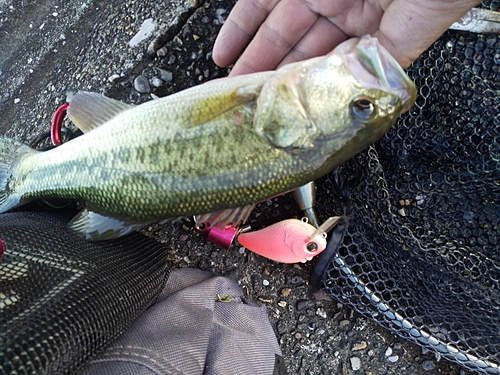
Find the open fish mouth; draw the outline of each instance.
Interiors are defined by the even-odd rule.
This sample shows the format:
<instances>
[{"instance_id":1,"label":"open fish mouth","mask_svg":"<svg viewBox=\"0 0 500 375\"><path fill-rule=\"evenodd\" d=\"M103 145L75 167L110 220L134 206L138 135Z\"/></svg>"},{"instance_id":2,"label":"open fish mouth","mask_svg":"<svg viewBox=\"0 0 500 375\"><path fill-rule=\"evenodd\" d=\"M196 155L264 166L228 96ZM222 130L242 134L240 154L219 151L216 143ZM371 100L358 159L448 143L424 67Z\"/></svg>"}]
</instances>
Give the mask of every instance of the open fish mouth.
<instances>
[{"instance_id":1,"label":"open fish mouth","mask_svg":"<svg viewBox=\"0 0 500 375\"><path fill-rule=\"evenodd\" d=\"M398 63L383 46L379 43L377 38L366 36L360 39L356 38L348 40L337 48L344 54L346 65L361 86L365 88L379 89L387 92L391 92L399 98L401 107L400 112L402 113L408 110L414 103L416 96L416 88L414 84L405 73Z\"/></svg>"}]
</instances>

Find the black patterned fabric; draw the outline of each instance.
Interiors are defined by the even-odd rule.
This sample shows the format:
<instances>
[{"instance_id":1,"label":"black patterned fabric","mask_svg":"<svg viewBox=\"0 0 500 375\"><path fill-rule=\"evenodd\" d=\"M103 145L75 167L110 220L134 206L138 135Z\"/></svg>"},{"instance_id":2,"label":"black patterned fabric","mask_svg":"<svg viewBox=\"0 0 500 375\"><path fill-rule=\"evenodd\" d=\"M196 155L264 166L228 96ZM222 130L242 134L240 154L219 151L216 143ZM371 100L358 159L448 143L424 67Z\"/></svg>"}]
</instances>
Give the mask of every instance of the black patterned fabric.
<instances>
[{"instance_id":1,"label":"black patterned fabric","mask_svg":"<svg viewBox=\"0 0 500 375\"><path fill-rule=\"evenodd\" d=\"M149 307L155 303L168 278L167 253L163 247L143 235L136 233L114 241L92 243L77 239L64 229L70 218L51 213L31 212L0 214L0 238L6 251L0 261L0 349L0 374L54 374L75 373L89 358L102 351L121 334Z\"/></svg>"}]
</instances>

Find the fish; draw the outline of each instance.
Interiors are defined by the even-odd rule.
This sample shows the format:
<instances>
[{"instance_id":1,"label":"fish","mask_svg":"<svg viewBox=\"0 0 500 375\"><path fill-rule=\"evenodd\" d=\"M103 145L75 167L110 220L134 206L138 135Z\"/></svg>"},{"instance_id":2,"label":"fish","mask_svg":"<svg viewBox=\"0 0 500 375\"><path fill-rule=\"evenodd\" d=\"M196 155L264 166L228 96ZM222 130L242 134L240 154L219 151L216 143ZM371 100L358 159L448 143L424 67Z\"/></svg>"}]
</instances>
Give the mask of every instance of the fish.
<instances>
[{"instance_id":1,"label":"fish","mask_svg":"<svg viewBox=\"0 0 500 375\"><path fill-rule=\"evenodd\" d=\"M327 243L322 231L318 231L314 226L304 221L296 219L288 219L279 222L257 231L242 233L237 237L238 242L247 249L266 258L282 263L304 263L311 260L325 250Z\"/></svg>"},{"instance_id":2,"label":"fish","mask_svg":"<svg viewBox=\"0 0 500 375\"><path fill-rule=\"evenodd\" d=\"M220 225L244 223L255 204L291 191L328 173L380 138L393 124L398 116L413 105L416 95L415 85L375 37L366 37L345 41L327 55L283 66L277 70L214 80L159 99L134 106L95 93L79 92L70 100L66 115L84 134L49 151L39 152L13 139L0 136L0 214L33 200L44 199L67 199L83 202L84 208L69 222L68 227L77 236L96 241L116 238L158 221L196 215L200 221Z\"/></svg>"}]
</instances>

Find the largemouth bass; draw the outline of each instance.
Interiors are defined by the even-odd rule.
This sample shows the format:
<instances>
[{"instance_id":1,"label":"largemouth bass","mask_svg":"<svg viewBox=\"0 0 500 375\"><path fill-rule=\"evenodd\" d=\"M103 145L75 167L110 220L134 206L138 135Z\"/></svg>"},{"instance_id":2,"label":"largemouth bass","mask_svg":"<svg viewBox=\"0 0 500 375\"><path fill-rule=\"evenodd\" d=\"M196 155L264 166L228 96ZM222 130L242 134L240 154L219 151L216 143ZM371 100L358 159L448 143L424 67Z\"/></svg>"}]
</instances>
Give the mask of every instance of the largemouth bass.
<instances>
[{"instance_id":1,"label":"largemouth bass","mask_svg":"<svg viewBox=\"0 0 500 375\"><path fill-rule=\"evenodd\" d=\"M398 116L415 102L416 87L396 62L374 37L347 40L328 55L284 66L278 70L216 80L180 92L164 98L133 106L94 93L77 93L70 102L67 115L86 134L49 151L40 153L12 139L0 138L0 213L36 199L72 199L85 202L85 208L69 224L70 229L88 239L99 240L117 237L146 224L169 218L212 213L219 224L237 223L247 217L254 204L292 190L326 174L380 138L392 125Z\"/></svg>"}]
</instances>

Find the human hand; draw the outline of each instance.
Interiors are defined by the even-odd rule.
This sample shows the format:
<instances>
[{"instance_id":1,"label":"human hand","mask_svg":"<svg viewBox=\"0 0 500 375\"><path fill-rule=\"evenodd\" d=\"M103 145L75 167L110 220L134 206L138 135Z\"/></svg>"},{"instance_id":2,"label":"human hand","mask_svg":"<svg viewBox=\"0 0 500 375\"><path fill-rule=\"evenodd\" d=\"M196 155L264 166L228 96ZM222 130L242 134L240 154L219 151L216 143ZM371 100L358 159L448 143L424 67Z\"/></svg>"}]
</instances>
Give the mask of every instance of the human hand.
<instances>
[{"instance_id":1,"label":"human hand","mask_svg":"<svg viewBox=\"0 0 500 375\"><path fill-rule=\"evenodd\" d=\"M370 34L378 37L381 44L390 52L403 68L407 67L436 40L456 21L470 9L480 3L480 0L238 0L221 30L214 45L213 58L216 64L225 67L237 61L229 75L234 75L274 69L285 64L326 54L346 39Z\"/></svg>"}]
</instances>

